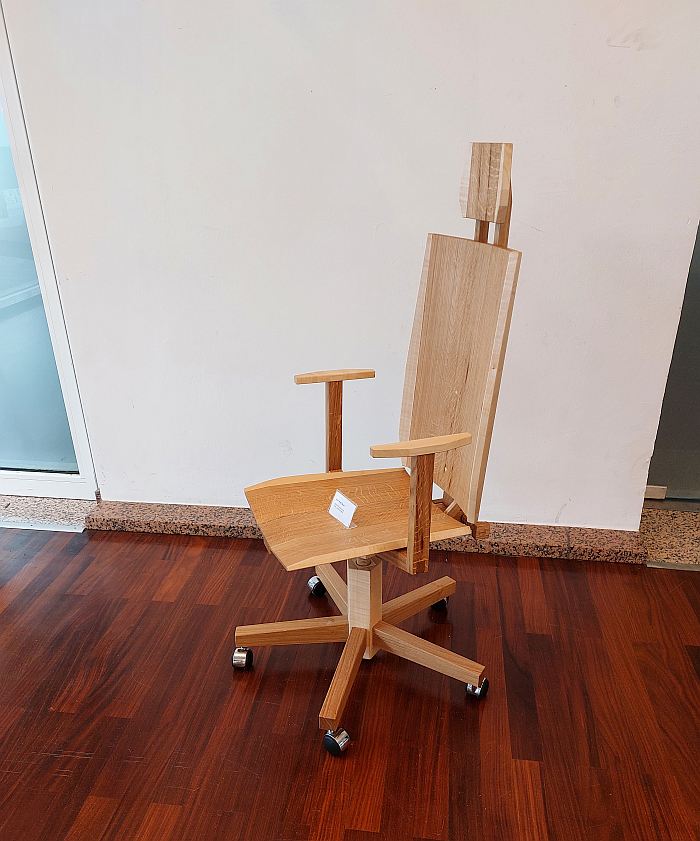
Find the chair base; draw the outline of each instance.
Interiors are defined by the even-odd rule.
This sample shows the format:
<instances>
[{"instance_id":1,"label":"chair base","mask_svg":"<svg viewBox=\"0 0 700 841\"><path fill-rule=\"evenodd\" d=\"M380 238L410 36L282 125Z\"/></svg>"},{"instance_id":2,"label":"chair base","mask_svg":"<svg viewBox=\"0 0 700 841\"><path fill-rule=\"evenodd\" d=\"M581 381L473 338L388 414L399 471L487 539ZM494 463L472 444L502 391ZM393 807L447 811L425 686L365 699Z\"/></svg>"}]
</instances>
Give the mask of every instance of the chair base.
<instances>
[{"instance_id":1,"label":"chair base","mask_svg":"<svg viewBox=\"0 0 700 841\"><path fill-rule=\"evenodd\" d=\"M397 623L453 594L457 585L453 579L444 577L385 603L381 601L382 562L375 557L349 559L347 584L331 565L317 566L315 572L326 588L328 594L341 612L339 616L290 621L237 627L235 637L237 646L298 644L345 641L345 645L319 716L319 729L330 731L337 730L362 659L370 659L379 648L461 681L472 688L481 686L484 666L395 627ZM471 692L478 697L480 692Z\"/></svg>"}]
</instances>

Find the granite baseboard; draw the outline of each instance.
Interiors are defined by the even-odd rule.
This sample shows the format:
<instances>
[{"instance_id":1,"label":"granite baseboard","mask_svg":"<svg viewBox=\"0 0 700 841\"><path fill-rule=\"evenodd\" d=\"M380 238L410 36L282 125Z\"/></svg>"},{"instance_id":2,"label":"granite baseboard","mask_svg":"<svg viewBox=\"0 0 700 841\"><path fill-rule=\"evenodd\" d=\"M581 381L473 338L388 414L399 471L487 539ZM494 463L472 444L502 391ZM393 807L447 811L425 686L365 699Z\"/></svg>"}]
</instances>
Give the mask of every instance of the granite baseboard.
<instances>
[{"instance_id":1,"label":"granite baseboard","mask_svg":"<svg viewBox=\"0 0 700 841\"><path fill-rule=\"evenodd\" d=\"M700 570L700 510L678 510L658 509L654 507L645 507L642 513L640 528L640 536L648 550L649 562L656 564L681 564L690 566Z\"/></svg>"},{"instance_id":2,"label":"granite baseboard","mask_svg":"<svg viewBox=\"0 0 700 841\"><path fill-rule=\"evenodd\" d=\"M488 540L476 540L470 537L439 541L431 545L432 549L460 552L471 552L518 557L525 556L645 564L648 554L637 532L577 528L562 526L520 525L493 523ZM263 538L252 513L246 508L135 503L102 501L86 518L86 529L258 539Z\"/></svg>"},{"instance_id":3,"label":"granite baseboard","mask_svg":"<svg viewBox=\"0 0 700 841\"><path fill-rule=\"evenodd\" d=\"M0 495L0 528L12 528L59 531L80 532L84 531L86 518L96 506L96 501L55 498L48 498L8 495Z\"/></svg>"}]
</instances>

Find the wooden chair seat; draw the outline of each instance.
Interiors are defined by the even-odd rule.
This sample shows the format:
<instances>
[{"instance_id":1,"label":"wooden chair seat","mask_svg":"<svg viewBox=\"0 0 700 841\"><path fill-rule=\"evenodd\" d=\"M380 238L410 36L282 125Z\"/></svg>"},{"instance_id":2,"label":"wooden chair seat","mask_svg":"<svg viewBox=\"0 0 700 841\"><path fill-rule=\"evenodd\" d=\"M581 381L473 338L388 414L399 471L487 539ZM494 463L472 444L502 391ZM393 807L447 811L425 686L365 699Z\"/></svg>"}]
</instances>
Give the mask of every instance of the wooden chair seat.
<instances>
[{"instance_id":1,"label":"wooden chair seat","mask_svg":"<svg viewBox=\"0 0 700 841\"><path fill-rule=\"evenodd\" d=\"M307 568L407 547L410 476L403 467L365 471L335 472L288 477L267 481L245 489L246 495L268 547L287 570ZM433 504L429 537L433 540L470 535L470 527L459 523ZM337 489L358 505L351 528L346 528L327 512Z\"/></svg>"}]
</instances>

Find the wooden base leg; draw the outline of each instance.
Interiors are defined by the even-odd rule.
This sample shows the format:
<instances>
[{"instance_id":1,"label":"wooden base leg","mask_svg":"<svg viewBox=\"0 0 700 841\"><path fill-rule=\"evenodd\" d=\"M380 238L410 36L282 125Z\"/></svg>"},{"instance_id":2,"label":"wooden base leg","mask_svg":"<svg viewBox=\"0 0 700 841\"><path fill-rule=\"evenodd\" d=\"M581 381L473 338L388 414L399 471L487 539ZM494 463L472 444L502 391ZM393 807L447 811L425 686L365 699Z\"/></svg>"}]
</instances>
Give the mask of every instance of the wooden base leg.
<instances>
[{"instance_id":1,"label":"wooden base leg","mask_svg":"<svg viewBox=\"0 0 700 841\"><path fill-rule=\"evenodd\" d=\"M348 621L346 616L335 616L244 626L236 627L235 638L236 646L253 646L316 643L342 641L346 640L348 636Z\"/></svg>"},{"instance_id":2,"label":"wooden base leg","mask_svg":"<svg viewBox=\"0 0 700 841\"><path fill-rule=\"evenodd\" d=\"M383 604L382 609L382 621L391 624L396 624L454 593L457 585L454 580L446 576L436 581L432 582Z\"/></svg>"},{"instance_id":3,"label":"wooden base leg","mask_svg":"<svg viewBox=\"0 0 700 841\"><path fill-rule=\"evenodd\" d=\"M347 596L347 586L340 575L331 564L325 564L315 567L315 573L325 586L329 595L342 614L347 615L348 611Z\"/></svg>"},{"instance_id":4,"label":"wooden base leg","mask_svg":"<svg viewBox=\"0 0 700 841\"><path fill-rule=\"evenodd\" d=\"M485 667L386 623L382 621L373 628L373 636L376 646L416 663L474 686L478 686Z\"/></svg>"},{"instance_id":5,"label":"wooden base leg","mask_svg":"<svg viewBox=\"0 0 700 841\"><path fill-rule=\"evenodd\" d=\"M319 716L319 728L327 730L335 730L339 727L340 719L345 707L367 645L368 630L356 627L351 629Z\"/></svg>"}]
</instances>

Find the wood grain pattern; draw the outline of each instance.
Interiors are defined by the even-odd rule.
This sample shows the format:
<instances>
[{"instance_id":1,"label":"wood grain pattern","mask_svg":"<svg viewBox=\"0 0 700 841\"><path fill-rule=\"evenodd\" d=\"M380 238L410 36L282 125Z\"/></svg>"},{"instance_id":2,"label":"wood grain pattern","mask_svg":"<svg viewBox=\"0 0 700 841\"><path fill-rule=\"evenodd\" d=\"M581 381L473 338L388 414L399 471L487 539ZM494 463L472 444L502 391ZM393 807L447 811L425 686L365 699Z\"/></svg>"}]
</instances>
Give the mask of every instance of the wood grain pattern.
<instances>
[{"instance_id":1,"label":"wood grain pattern","mask_svg":"<svg viewBox=\"0 0 700 841\"><path fill-rule=\"evenodd\" d=\"M433 474L434 468L434 453L410 457L410 467L411 471L410 482L407 558L409 569L415 573L426 570L429 557L431 523Z\"/></svg>"},{"instance_id":2,"label":"wood grain pattern","mask_svg":"<svg viewBox=\"0 0 700 841\"><path fill-rule=\"evenodd\" d=\"M332 565L328 564L315 567L315 573L323 583L330 597L341 613L346 615L348 611L347 594L347 585L346 583Z\"/></svg>"},{"instance_id":3,"label":"wood grain pattern","mask_svg":"<svg viewBox=\"0 0 700 841\"><path fill-rule=\"evenodd\" d=\"M328 473L274 480L248 488L245 492L270 548L285 568L289 570L311 567L407 547L408 539L408 511L410 492L410 478L404 469L398 468L384 470ZM471 533L468 527L459 523L435 508L431 518L431 540ZM347 529L327 512L336 489L340 491L358 505L353 520L353 528Z\"/></svg>"},{"instance_id":4,"label":"wood grain pattern","mask_svg":"<svg viewBox=\"0 0 700 841\"><path fill-rule=\"evenodd\" d=\"M465 446L471 443L472 437L469 433L454 434L401 442L370 446L370 455L375 458L408 458L422 455L440 453Z\"/></svg>"},{"instance_id":5,"label":"wood grain pattern","mask_svg":"<svg viewBox=\"0 0 700 841\"><path fill-rule=\"evenodd\" d=\"M373 636L377 646L398 656L466 683L478 685L485 667L441 647L421 639L403 630L380 621L373 629Z\"/></svg>"},{"instance_id":6,"label":"wood grain pattern","mask_svg":"<svg viewBox=\"0 0 700 841\"><path fill-rule=\"evenodd\" d=\"M434 482L456 500L469 522L477 523L483 485L520 259L519 252L469 240L432 234L428 238L424 275L408 356L399 439L409 440L468 431L473 435L473 445L436 456Z\"/></svg>"},{"instance_id":7,"label":"wood grain pattern","mask_svg":"<svg viewBox=\"0 0 700 841\"><path fill-rule=\"evenodd\" d=\"M477 220L475 223L474 237L474 241L482 243L488 243L489 239L489 222Z\"/></svg>"},{"instance_id":8,"label":"wood grain pattern","mask_svg":"<svg viewBox=\"0 0 700 841\"><path fill-rule=\"evenodd\" d=\"M367 559L363 558L347 560L348 614L347 619L349 627L357 627L370 631L382 617L382 562L375 559ZM376 650L372 638L368 636L366 649L364 655L366 659L372 659Z\"/></svg>"},{"instance_id":9,"label":"wood grain pattern","mask_svg":"<svg viewBox=\"0 0 700 841\"><path fill-rule=\"evenodd\" d=\"M416 613L449 596L455 592L456 585L454 580L445 576L435 581L415 589L384 604L382 608L382 621L391 624L398 624Z\"/></svg>"},{"instance_id":10,"label":"wood grain pattern","mask_svg":"<svg viewBox=\"0 0 700 841\"><path fill-rule=\"evenodd\" d=\"M508 143L472 143L471 152L466 164L460 189L460 204L463 217L490 222L503 223L506 218L510 196L511 168L513 145Z\"/></svg>"},{"instance_id":11,"label":"wood grain pattern","mask_svg":"<svg viewBox=\"0 0 700 841\"><path fill-rule=\"evenodd\" d=\"M491 688L483 703L466 697L461 683L380 651L371 662L361 663L341 720L354 740L340 761L332 760L319 745L318 716L343 644L257 648L252 671L231 673L234 624L275 622L293 615L320 619L336 612L329 599L309 596L305 574L289 575L257 541L104 533L50 536L0 529L0 581L6 583L28 568L0 617L0 833L2 841L118 841L144 834L162 841L316 839L355 841L409 839L537 841L676 841L700 837L700 776L696 770L700 733L700 574L613 564L433 553L430 572L457 580L447 615L426 611L404 619L404 628L432 643L470 654L486 666ZM532 714L512 693L517 669L526 669L539 729L540 759L513 758L512 749L532 750ZM395 567L386 568L383 587L390 604L405 595L413 581Z\"/></svg>"},{"instance_id":12,"label":"wood grain pattern","mask_svg":"<svg viewBox=\"0 0 700 841\"><path fill-rule=\"evenodd\" d=\"M296 384L307 384L336 382L375 377L375 371L372 369L338 369L332 370L312 372L295 375L294 379Z\"/></svg>"},{"instance_id":13,"label":"wood grain pattern","mask_svg":"<svg viewBox=\"0 0 700 841\"><path fill-rule=\"evenodd\" d=\"M488 539L490 532L490 523L482 521L474 523L468 523L475 539L479 540Z\"/></svg>"},{"instance_id":14,"label":"wood grain pattern","mask_svg":"<svg viewBox=\"0 0 700 841\"><path fill-rule=\"evenodd\" d=\"M502 223L496 223L494 231L494 244L500 247L507 248L508 246L509 234L512 211L512 188L509 194L507 207L505 217Z\"/></svg>"},{"instance_id":15,"label":"wood grain pattern","mask_svg":"<svg viewBox=\"0 0 700 841\"><path fill-rule=\"evenodd\" d=\"M338 617L323 617L311 619L295 620L240 626L236 628L235 642L237 646L252 646L306 644L341 641L346 640L348 633L348 619L344 616Z\"/></svg>"},{"instance_id":16,"label":"wood grain pattern","mask_svg":"<svg viewBox=\"0 0 700 841\"><path fill-rule=\"evenodd\" d=\"M351 628L337 667L319 715L319 728L324 729L336 730L341 722L341 717L343 713L366 648L368 644L368 631L361 627L356 626Z\"/></svg>"},{"instance_id":17,"label":"wood grain pattern","mask_svg":"<svg viewBox=\"0 0 700 841\"><path fill-rule=\"evenodd\" d=\"M326 396L326 472L342 471L342 425L343 385L342 381L328 381L325 386Z\"/></svg>"}]
</instances>

